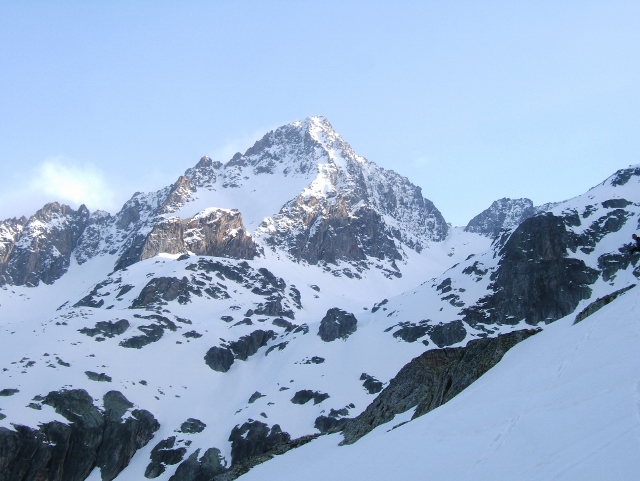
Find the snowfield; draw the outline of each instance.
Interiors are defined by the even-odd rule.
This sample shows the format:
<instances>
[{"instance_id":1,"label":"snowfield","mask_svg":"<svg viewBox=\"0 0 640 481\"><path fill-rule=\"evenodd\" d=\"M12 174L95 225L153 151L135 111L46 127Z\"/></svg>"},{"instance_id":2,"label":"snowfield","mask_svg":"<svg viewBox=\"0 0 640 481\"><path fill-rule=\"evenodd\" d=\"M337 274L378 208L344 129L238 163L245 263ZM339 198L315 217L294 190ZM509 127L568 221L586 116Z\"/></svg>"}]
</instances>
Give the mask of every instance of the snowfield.
<instances>
[{"instance_id":1,"label":"snowfield","mask_svg":"<svg viewBox=\"0 0 640 481\"><path fill-rule=\"evenodd\" d=\"M326 436L256 467L241 479L248 481L270 479L311 481L367 479L400 479L404 481L431 479L464 480L594 480L636 480L640 471L640 365L640 288L636 287L580 323L572 325L575 316L571 315L548 326L540 333L512 348L500 363L450 402L411 422L390 430L394 422L381 426L353 445L339 446L341 434Z\"/></svg>"}]
</instances>

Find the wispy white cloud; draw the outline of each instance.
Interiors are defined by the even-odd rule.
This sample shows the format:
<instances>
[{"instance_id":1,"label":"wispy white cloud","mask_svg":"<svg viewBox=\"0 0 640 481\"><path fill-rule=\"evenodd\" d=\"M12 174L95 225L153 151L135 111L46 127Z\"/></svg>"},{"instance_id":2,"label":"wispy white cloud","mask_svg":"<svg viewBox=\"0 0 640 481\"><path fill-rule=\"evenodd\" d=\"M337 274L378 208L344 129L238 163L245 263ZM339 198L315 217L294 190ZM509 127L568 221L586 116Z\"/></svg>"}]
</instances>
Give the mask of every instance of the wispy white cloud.
<instances>
[{"instance_id":1,"label":"wispy white cloud","mask_svg":"<svg viewBox=\"0 0 640 481\"><path fill-rule=\"evenodd\" d=\"M114 207L114 193L105 180L102 172L92 165L87 163L81 163L62 157L55 157L43 161L38 167L35 176L27 189L43 194L50 198L77 206L85 204L92 209L104 209L109 210Z\"/></svg>"},{"instance_id":2,"label":"wispy white cloud","mask_svg":"<svg viewBox=\"0 0 640 481\"><path fill-rule=\"evenodd\" d=\"M14 179L13 184L4 181L0 195L0 218L24 215L29 216L48 202L56 201L70 205L75 208L85 204L91 211L102 209L113 212L118 206L119 195L110 185L105 174L99 169L90 163L77 161L63 156L57 156L45 160Z\"/></svg>"}]
</instances>

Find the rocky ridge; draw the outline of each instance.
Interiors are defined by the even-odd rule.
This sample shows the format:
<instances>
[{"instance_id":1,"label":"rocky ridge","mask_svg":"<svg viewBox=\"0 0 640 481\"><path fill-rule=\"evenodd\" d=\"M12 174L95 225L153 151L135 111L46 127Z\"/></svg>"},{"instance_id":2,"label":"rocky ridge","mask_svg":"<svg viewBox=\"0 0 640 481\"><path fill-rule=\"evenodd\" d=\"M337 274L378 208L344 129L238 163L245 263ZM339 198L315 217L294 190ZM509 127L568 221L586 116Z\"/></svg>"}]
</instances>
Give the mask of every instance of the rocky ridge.
<instances>
[{"instance_id":1,"label":"rocky ridge","mask_svg":"<svg viewBox=\"0 0 640 481\"><path fill-rule=\"evenodd\" d=\"M490 207L473 218L469 222L465 228L465 232L475 232L492 238L496 238L502 230L512 230L524 221L539 212L541 210L535 208L531 200L526 198L516 199L503 198L493 202Z\"/></svg>"}]
</instances>

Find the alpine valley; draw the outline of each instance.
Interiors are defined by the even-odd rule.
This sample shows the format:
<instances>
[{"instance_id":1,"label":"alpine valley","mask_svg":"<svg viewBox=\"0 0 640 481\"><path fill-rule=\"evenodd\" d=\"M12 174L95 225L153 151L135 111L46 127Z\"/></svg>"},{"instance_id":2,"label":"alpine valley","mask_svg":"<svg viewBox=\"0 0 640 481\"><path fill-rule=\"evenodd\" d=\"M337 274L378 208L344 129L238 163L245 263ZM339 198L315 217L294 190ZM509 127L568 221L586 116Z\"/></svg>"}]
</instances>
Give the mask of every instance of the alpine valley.
<instances>
[{"instance_id":1,"label":"alpine valley","mask_svg":"<svg viewBox=\"0 0 640 481\"><path fill-rule=\"evenodd\" d=\"M0 481L162 480L180 481L376 479L425 480L636 479L640 468L640 287L640 253L630 251L631 235L640 228L640 165L620 170L578 198L535 207L529 199L499 199L463 227L452 227L416 185L356 154L323 117L313 117L270 131L252 147L223 164L204 157L168 187L153 193L135 193L116 215L50 202L30 217L0 221Z\"/></svg>"}]
</instances>

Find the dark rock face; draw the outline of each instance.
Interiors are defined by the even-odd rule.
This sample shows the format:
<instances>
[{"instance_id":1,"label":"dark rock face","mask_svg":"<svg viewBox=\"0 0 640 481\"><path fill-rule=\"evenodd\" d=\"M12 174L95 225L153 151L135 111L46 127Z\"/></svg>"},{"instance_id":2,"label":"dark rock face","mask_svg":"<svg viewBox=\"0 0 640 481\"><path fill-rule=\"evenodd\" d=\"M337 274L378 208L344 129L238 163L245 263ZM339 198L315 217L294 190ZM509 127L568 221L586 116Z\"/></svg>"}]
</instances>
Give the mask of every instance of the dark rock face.
<instances>
[{"instance_id":1,"label":"dark rock face","mask_svg":"<svg viewBox=\"0 0 640 481\"><path fill-rule=\"evenodd\" d=\"M0 481L46 480L51 481L83 481L95 466L100 467L103 481L111 481L126 467L137 450L147 444L159 427L154 417L147 411L134 409L124 422L121 417L133 406L120 392L111 391L104 395L104 412L95 407L92 398L83 390L65 390L49 393L42 402L51 406L71 423L48 422L35 429L24 426L15 426L15 431L0 427Z\"/></svg>"},{"instance_id":2,"label":"dark rock face","mask_svg":"<svg viewBox=\"0 0 640 481\"><path fill-rule=\"evenodd\" d=\"M183 337L188 338L196 339L202 337L203 335L194 330L192 330L182 334Z\"/></svg>"},{"instance_id":3,"label":"dark rock face","mask_svg":"<svg viewBox=\"0 0 640 481\"><path fill-rule=\"evenodd\" d=\"M277 349L280 351L284 349L288 344L288 341L286 341L271 346L266 350L265 355L265 356L270 355L268 354L276 349Z\"/></svg>"},{"instance_id":4,"label":"dark rock face","mask_svg":"<svg viewBox=\"0 0 640 481\"><path fill-rule=\"evenodd\" d=\"M304 229L293 238L289 231L278 232L267 241L273 245L285 244L287 249L295 259L307 261L312 264L323 262L334 264L341 260L352 261L364 261L368 256L378 259L398 260L403 259L395 244L393 233L385 224L382 217L376 210L365 206L352 214L348 199L340 198L335 202L324 201L320 208L317 198L301 197L281 211L281 217L293 217L302 221ZM315 215L309 215L308 211L315 211Z\"/></svg>"},{"instance_id":5,"label":"dark rock face","mask_svg":"<svg viewBox=\"0 0 640 481\"><path fill-rule=\"evenodd\" d=\"M181 423L180 432L185 433L200 433L206 428L206 424L199 420L194 418L188 418L185 422Z\"/></svg>"},{"instance_id":6,"label":"dark rock face","mask_svg":"<svg viewBox=\"0 0 640 481\"><path fill-rule=\"evenodd\" d=\"M627 269L631 264L636 265L640 259L640 252L635 252L630 255L627 249L628 248L624 247L618 250L618 252L605 253L598 258L598 267L602 272L602 279L607 282L615 278L618 271Z\"/></svg>"},{"instance_id":7,"label":"dark rock face","mask_svg":"<svg viewBox=\"0 0 640 481\"><path fill-rule=\"evenodd\" d=\"M376 394L381 391L383 387L383 383L372 376L365 373L362 373L359 380L364 381L363 386L369 394Z\"/></svg>"},{"instance_id":8,"label":"dark rock face","mask_svg":"<svg viewBox=\"0 0 640 481\"><path fill-rule=\"evenodd\" d=\"M621 169L616 172L611 178L610 182L612 186L617 186L624 185L633 177L640 177L640 167L633 167L631 168Z\"/></svg>"},{"instance_id":9,"label":"dark rock face","mask_svg":"<svg viewBox=\"0 0 640 481\"><path fill-rule=\"evenodd\" d=\"M258 304L254 310L254 314L258 315L273 316L280 316L287 317L294 320L295 316L293 310L285 308L283 305L283 299L282 295L272 295L263 303Z\"/></svg>"},{"instance_id":10,"label":"dark rock face","mask_svg":"<svg viewBox=\"0 0 640 481\"><path fill-rule=\"evenodd\" d=\"M323 341L327 342L331 342L337 339L346 339L357 330L357 320L354 315L338 308L332 308L327 311L327 313L320 323L318 334Z\"/></svg>"},{"instance_id":11,"label":"dark rock face","mask_svg":"<svg viewBox=\"0 0 640 481\"><path fill-rule=\"evenodd\" d=\"M172 277L161 277L150 280L142 290L139 296L132 303L133 308L145 307L151 305L162 305L177 299L179 303L184 304L189 302L191 292L196 292L191 285L186 277L179 279Z\"/></svg>"},{"instance_id":12,"label":"dark rock face","mask_svg":"<svg viewBox=\"0 0 640 481\"><path fill-rule=\"evenodd\" d=\"M576 238L575 243L579 246L581 251L588 254L593 252L597 243L606 235L620 230L632 214L622 209L615 209L607 213L596 220Z\"/></svg>"},{"instance_id":13,"label":"dark rock face","mask_svg":"<svg viewBox=\"0 0 640 481\"><path fill-rule=\"evenodd\" d=\"M212 481L218 475L224 473L227 469L227 464L220 452L217 448L208 448L199 460L198 458L201 449L198 449L179 465L174 474L168 481Z\"/></svg>"},{"instance_id":14,"label":"dark rock face","mask_svg":"<svg viewBox=\"0 0 640 481\"><path fill-rule=\"evenodd\" d=\"M130 324L126 319L120 319L116 321L98 321L94 328L84 328L77 330L80 332L90 337L101 336L112 338L117 335L121 335L129 328Z\"/></svg>"},{"instance_id":15,"label":"dark rock face","mask_svg":"<svg viewBox=\"0 0 640 481\"><path fill-rule=\"evenodd\" d=\"M476 305L463 309L464 321L473 326L479 323L515 324L524 319L528 324L535 325L541 322L552 322L574 311L580 300L588 298L591 294L590 285L598 279L598 272L586 266L582 260L567 257L567 249L576 248L576 239L566 228L565 222L575 222L577 219L558 217L548 213L530 218L523 222L506 241L499 253L501 257L497 271L492 274L490 287L493 292L478 301Z\"/></svg>"},{"instance_id":16,"label":"dark rock face","mask_svg":"<svg viewBox=\"0 0 640 481\"><path fill-rule=\"evenodd\" d=\"M208 350L205 356L205 362L212 370L220 372L227 372L230 368L234 361L234 357L232 351L228 348L215 346Z\"/></svg>"},{"instance_id":17,"label":"dark rock face","mask_svg":"<svg viewBox=\"0 0 640 481\"><path fill-rule=\"evenodd\" d=\"M531 329L502 334L495 338L477 339L469 342L465 347L430 350L415 358L402 368L375 400L357 417L347 420L343 428L344 444L351 444L378 426L391 420L396 415L415 407L414 418L425 414L453 398L501 360L503 356L510 348L539 331Z\"/></svg>"},{"instance_id":18,"label":"dark rock face","mask_svg":"<svg viewBox=\"0 0 640 481\"><path fill-rule=\"evenodd\" d=\"M198 255L235 258L236 259L253 259L259 254L257 246L243 225L241 214L236 210L217 209L188 219L180 219L176 217L161 220L154 225L148 235L140 235L134 238L117 263L116 270L121 269L141 260L153 257L160 253L180 254L190 251Z\"/></svg>"},{"instance_id":19,"label":"dark rock face","mask_svg":"<svg viewBox=\"0 0 640 481\"><path fill-rule=\"evenodd\" d=\"M160 441L152 450L150 456L151 461L147 467L144 474L146 478L156 478L165 471L167 465L174 465L181 462L187 450L183 447L173 449L175 444L176 439L175 435Z\"/></svg>"},{"instance_id":20,"label":"dark rock face","mask_svg":"<svg viewBox=\"0 0 640 481\"><path fill-rule=\"evenodd\" d=\"M318 430L321 434L329 434L341 431L344 427L348 419L349 418L340 418L329 416L320 415L316 418L314 422L314 428Z\"/></svg>"},{"instance_id":21,"label":"dark rock face","mask_svg":"<svg viewBox=\"0 0 640 481\"><path fill-rule=\"evenodd\" d=\"M406 321L399 323L400 329L393 332L393 336L402 340L409 343L414 342L423 337L429 332L429 320L424 320L417 323L411 323ZM394 327L386 329L389 330L394 329L392 328Z\"/></svg>"},{"instance_id":22,"label":"dark rock face","mask_svg":"<svg viewBox=\"0 0 640 481\"><path fill-rule=\"evenodd\" d=\"M230 348L234 355L234 358L240 360L244 361L249 357L255 354L261 347L266 346L269 341L276 338L276 333L270 330L269 331L259 330L255 330L250 334L242 337L236 341L229 343Z\"/></svg>"},{"instance_id":23,"label":"dark rock face","mask_svg":"<svg viewBox=\"0 0 640 481\"><path fill-rule=\"evenodd\" d=\"M249 421L240 426L234 427L230 435L232 464L238 464L252 457L263 454L278 445L287 443L292 440L289 434L281 430L280 426L276 424L269 428L268 425L258 421Z\"/></svg>"},{"instance_id":24,"label":"dark rock face","mask_svg":"<svg viewBox=\"0 0 640 481\"><path fill-rule=\"evenodd\" d=\"M0 275L3 275L12 252L28 220L27 218L23 216L24 217L8 219L0 222Z\"/></svg>"},{"instance_id":25,"label":"dark rock face","mask_svg":"<svg viewBox=\"0 0 640 481\"><path fill-rule=\"evenodd\" d=\"M503 198L499 200L494 201L490 207L472 219L465 228L465 232L472 232L484 235L491 238L496 238L503 229L513 229L527 219L535 215L536 211L531 200L526 198L516 199Z\"/></svg>"},{"instance_id":26,"label":"dark rock face","mask_svg":"<svg viewBox=\"0 0 640 481\"><path fill-rule=\"evenodd\" d=\"M80 265L100 253L102 248L112 240L112 235L109 231L115 220L113 216L107 212L97 210L90 215L86 225L84 231L78 241L77 247L73 254L76 260Z\"/></svg>"},{"instance_id":27,"label":"dark rock face","mask_svg":"<svg viewBox=\"0 0 640 481\"><path fill-rule=\"evenodd\" d=\"M154 315L142 316L136 313L134 317L156 321L152 324L139 326L138 330L144 334L125 339L119 343L119 345L126 348L134 348L139 349L151 343L156 342L161 339L166 329L176 332L177 328L176 324L167 318L156 314Z\"/></svg>"},{"instance_id":28,"label":"dark rock face","mask_svg":"<svg viewBox=\"0 0 640 481\"><path fill-rule=\"evenodd\" d=\"M128 408L134 407L119 391L110 391L104 396L105 418L105 427L102 443L95 463L100 467L103 481L114 479L129 463L136 451L148 443L160 426L151 413L145 410L132 410L132 416L124 421L120 420Z\"/></svg>"},{"instance_id":29,"label":"dark rock face","mask_svg":"<svg viewBox=\"0 0 640 481\"><path fill-rule=\"evenodd\" d=\"M274 166L283 161L282 154L299 159L300 163L292 167L302 173L318 172L330 188L328 192L307 191L285 204L278 214L272 217L262 231L268 244L282 248L294 258L314 264L321 263L333 264L344 261L356 264L368 258L392 261L402 258L395 242L400 242L419 252L429 240L439 241L447 237L448 227L441 214L430 201L423 197L421 189L393 171L387 171L357 156L348 144L335 133L326 119L319 118L285 126L267 135L243 156L238 156L235 162L245 165L259 163L259 172L271 172ZM336 163L330 151L343 158L341 162ZM390 227L385 220L387 216L394 219L394 225ZM318 131L322 131L322 142L315 136ZM291 225L297 228L292 232Z\"/></svg>"},{"instance_id":30,"label":"dark rock face","mask_svg":"<svg viewBox=\"0 0 640 481\"><path fill-rule=\"evenodd\" d=\"M317 391L307 390L303 390L296 392L291 401L294 404L304 404L313 399L314 404L318 404L330 397L327 393L322 393Z\"/></svg>"},{"instance_id":31,"label":"dark rock face","mask_svg":"<svg viewBox=\"0 0 640 481\"><path fill-rule=\"evenodd\" d=\"M236 359L244 361L249 357L255 354L261 347L266 346L269 341L277 337L276 333L272 331L256 330L250 334L242 337L236 341L227 343L227 345L222 347L215 346L209 349L205 356L205 363L212 369L219 372L227 372Z\"/></svg>"},{"instance_id":32,"label":"dark rock face","mask_svg":"<svg viewBox=\"0 0 640 481\"><path fill-rule=\"evenodd\" d=\"M577 315L575 319L574 324L576 324L582 321L600 309L614 300L621 295L625 293L636 286L636 284L632 284L600 298L590 304Z\"/></svg>"},{"instance_id":33,"label":"dark rock face","mask_svg":"<svg viewBox=\"0 0 640 481\"><path fill-rule=\"evenodd\" d=\"M447 323L440 323L437 325L430 326L429 331L429 335L432 341L440 348L446 347L461 342L465 339L467 333L462 321L457 320Z\"/></svg>"},{"instance_id":34,"label":"dark rock face","mask_svg":"<svg viewBox=\"0 0 640 481\"><path fill-rule=\"evenodd\" d=\"M257 391L255 391L250 397L248 401L249 404L251 404L257 400L262 397L266 397L263 394Z\"/></svg>"},{"instance_id":35,"label":"dark rock face","mask_svg":"<svg viewBox=\"0 0 640 481\"><path fill-rule=\"evenodd\" d=\"M175 254L190 251L198 255L221 257L229 257L239 259L252 259L258 255L257 247L252 238L248 235L244 226L239 212L219 209L206 214L183 220L171 218L155 226L147 238L142 248L141 255L141 260L152 257L162 252Z\"/></svg>"},{"instance_id":36,"label":"dark rock face","mask_svg":"<svg viewBox=\"0 0 640 481\"><path fill-rule=\"evenodd\" d=\"M112 281L110 279L96 284L89 294L84 297L79 301L72 306L75 307L87 307L98 308L104 305L104 300L97 298L99 295L98 291L103 288L109 285Z\"/></svg>"},{"instance_id":37,"label":"dark rock face","mask_svg":"<svg viewBox=\"0 0 640 481\"><path fill-rule=\"evenodd\" d=\"M36 286L41 282L50 285L67 271L72 253L88 222L90 214L87 208L83 205L76 211L68 206L55 203L47 204L23 224L23 219L4 221L0 227L0 284Z\"/></svg>"},{"instance_id":38,"label":"dark rock face","mask_svg":"<svg viewBox=\"0 0 640 481\"><path fill-rule=\"evenodd\" d=\"M113 381L111 377L104 373L98 373L91 371L85 371L85 373L88 378L93 381L102 382L109 382Z\"/></svg>"},{"instance_id":39,"label":"dark rock face","mask_svg":"<svg viewBox=\"0 0 640 481\"><path fill-rule=\"evenodd\" d=\"M323 434L328 434L341 431L349 418L347 417L350 409L355 408L355 404L351 404L341 409L331 409L328 415L322 415L316 418L314 426L317 429Z\"/></svg>"},{"instance_id":40,"label":"dark rock face","mask_svg":"<svg viewBox=\"0 0 640 481\"><path fill-rule=\"evenodd\" d=\"M293 330L298 327L298 325L291 323L291 322L281 318L277 318L272 321L273 325L284 328L286 332L289 332Z\"/></svg>"},{"instance_id":41,"label":"dark rock face","mask_svg":"<svg viewBox=\"0 0 640 481\"><path fill-rule=\"evenodd\" d=\"M320 364L325 362L325 359L321 357L317 356L312 356L311 358L307 358L301 362L304 364Z\"/></svg>"}]
</instances>

